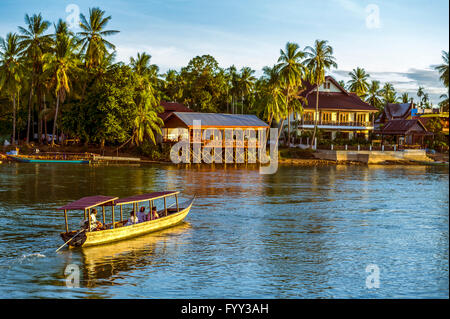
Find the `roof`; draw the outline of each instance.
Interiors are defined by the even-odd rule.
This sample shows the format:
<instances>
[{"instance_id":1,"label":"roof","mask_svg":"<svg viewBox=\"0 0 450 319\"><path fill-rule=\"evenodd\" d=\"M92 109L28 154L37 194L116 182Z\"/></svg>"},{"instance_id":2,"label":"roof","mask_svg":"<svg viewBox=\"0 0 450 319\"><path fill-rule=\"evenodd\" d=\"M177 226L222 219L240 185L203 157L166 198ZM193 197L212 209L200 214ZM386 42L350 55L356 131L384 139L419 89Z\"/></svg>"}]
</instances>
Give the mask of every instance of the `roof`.
<instances>
[{"instance_id":1,"label":"roof","mask_svg":"<svg viewBox=\"0 0 450 319\"><path fill-rule=\"evenodd\" d=\"M256 115L238 114L210 113L190 112L173 112L168 118L168 119L174 116L180 119L186 126L190 127L194 125L194 121L201 121L201 127L228 127L232 128L243 127L262 127L266 128L270 126L263 121L259 119Z\"/></svg>"},{"instance_id":2,"label":"roof","mask_svg":"<svg viewBox=\"0 0 450 319\"><path fill-rule=\"evenodd\" d=\"M82 210L89 209L93 207L107 204L111 204L110 202L115 200L119 198L118 197L108 196L98 195L96 196L84 197L78 200L68 204L62 207L58 208L58 210Z\"/></svg>"},{"instance_id":3,"label":"roof","mask_svg":"<svg viewBox=\"0 0 450 319\"><path fill-rule=\"evenodd\" d=\"M406 120L411 114L412 107L412 103L387 103L385 107L384 106L384 111L380 114L376 121L376 122L381 123L391 120L400 119Z\"/></svg>"},{"instance_id":4,"label":"roof","mask_svg":"<svg viewBox=\"0 0 450 319\"><path fill-rule=\"evenodd\" d=\"M171 102L161 101L160 105L164 108L164 112L158 115L163 119L164 122L166 120L168 116L174 112L193 112L193 111L184 105L180 103L175 102Z\"/></svg>"},{"instance_id":5,"label":"roof","mask_svg":"<svg viewBox=\"0 0 450 319\"><path fill-rule=\"evenodd\" d=\"M350 93L347 94L334 92L323 92L319 91L319 109L347 110L356 110L376 112L378 111L376 108L365 102L360 99L356 94ZM308 94L306 98L309 103L303 109L315 109L316 101L316 93L312 94Z\"/></svg>"},{"instance_id":6,"label":"roof","mask_svg":"<svg viewBox=\"0 0 450 319\"><path fill-rule=\"evenodd\" d=\"M382 129L380 133L388 135L407 135L413 133L419 133L430 134L420 120L415 119L407 120L403 120L400 119L396 120L392 120L388 121Z\"/></svg>"},{"instance_id":7,"label":"roof","mask_svg":"<svg viewBox=\"0 0 450 319\"><path fill-rule=\"evenodd\" d=\"M116 205L120 205L138 202L153 200L173 195L180 193L177 191L165 191L163 192L156 192L138 195L136 195L124 198L119 199L116 201Z\"/></svg>"},{"instance_id":8,"label":"roof","mask_svg":"<svg viewBox=\"0 0 450 319\"><path fill-rule=\"evenodd\" d=\"M329 81L333 83L341 92L337 92L319 91L319 109L348 110L356 110L376 112L379 110L371 105L365 102L356 94L345 90L334 78L330 76L326 76L324 81ZM308 104L303 108L308 109L315 109L316 101L316 92L315 90L317 86L316 84L312 84L306 83L306 89L301 95L307 98Z\"/></svg>"}]
</instances>

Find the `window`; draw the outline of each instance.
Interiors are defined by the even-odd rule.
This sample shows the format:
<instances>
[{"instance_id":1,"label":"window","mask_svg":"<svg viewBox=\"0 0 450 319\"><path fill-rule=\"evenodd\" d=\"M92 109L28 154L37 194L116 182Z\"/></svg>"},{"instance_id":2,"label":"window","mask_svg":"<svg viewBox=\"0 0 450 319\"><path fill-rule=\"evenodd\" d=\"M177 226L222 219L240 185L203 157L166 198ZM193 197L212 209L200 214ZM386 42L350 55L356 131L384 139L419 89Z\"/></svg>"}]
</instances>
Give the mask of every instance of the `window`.
<instances>
[{"instance_id":1,"label":"window","mask_svg":"<svg viewBox=\"0 0 450 319\"><path fill-rule=\"evenodd\" d=\"M342 123L348 122L349 120L349 113L340 113L339 116L339 121Z\"/></svg>"},{"instance_id":2,"label":"window","mask_svg":"<svg viewBox=\"0 0 450 319\"><path fill-rule=\"evenodd\" d=\"M331 122L332 118L331 112L323 112L322 115L322 121L323 123L327 123Z\"/></svg>"},{"instance_id":3,"label":"window","mask_svg":"<svg viewBox=\"0 0 450 319\"><path fill-rule=\"evenodd\" d=\"M305 112L303 115L304 121L314 121L313 112Z\"/></svg>"},{"instance_id":4,"label":"window","mask_svg":"<svg viewBox=\"0 0 450 319\"><path fill-rule=\"evenodd\" d=\"M366 121L366 115L364 114L357 114L357 121L358 123L362 123Z\"/></svg>"}]
</instances>

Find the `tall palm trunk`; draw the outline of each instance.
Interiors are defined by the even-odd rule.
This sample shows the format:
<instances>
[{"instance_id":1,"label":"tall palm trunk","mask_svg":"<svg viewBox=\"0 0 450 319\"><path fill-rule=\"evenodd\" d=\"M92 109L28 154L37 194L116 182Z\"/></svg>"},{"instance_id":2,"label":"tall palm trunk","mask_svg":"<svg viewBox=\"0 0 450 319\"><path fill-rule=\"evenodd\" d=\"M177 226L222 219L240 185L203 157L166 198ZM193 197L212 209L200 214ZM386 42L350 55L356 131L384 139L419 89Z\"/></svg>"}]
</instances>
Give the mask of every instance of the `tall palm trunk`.
<instances>
[{"instance_id":1,"label":"tall palm trunk","mask_svg":"<svg viewBox=\"0 0 450 319\"><path fill-rule=\"evenodd\" d=\"M47 144L48 138L47 129L46 106L46 97L45 92L43 97L44 107L44 127L45 141Z\"/></svg>"},{"instance_id":2,"label":"tall palm trunk","mask_svg":"<svg viewBox=\"0 0 450 319\"><path fill-rule=\"evenodd\" d=\"M27 130L27 134L26 139L27 145L29 142L30 131L31 117L32 101L33 87L33 83L31 83L30 90L29 98L28 109L28 113Z\"/></svg>"},{"instance_id":3,"label":"tall palm trunk","mask_svg":"<svg viewBox=\"0 0 450 319\"><path fill-rule=\"evenodd\" d=\"M12 140L12 145L15 145L15 140L16 122L16 93L14 93L13 96L13 123Z\"/></svg>"},{"instance_id":4,"label":"tall palm trunk","mask_svg":"<svg viewBox=\"0 0 450 319\"><path fill-rule=\"evenodd\" d=\"M54 119L54 122L52 136L52 147L54 144L55 135L56 131L57 119L59 107L60 99L60 93L58 90L57 96L56 107Z\"/></svg>"},{"instance_id":5,"label":"tall palm trunk","mask_svg":"<svg viewBox=\"0 0 450 319\"><path fill-rule=\"evenodd\" d=\"M314 120L315 122L313 136L311 142L311 147L313 146L315 137L316 137L317 126L319 111L318 111L319 93L319 84L317 80L316 85L316 113L314 117Z\"/></svg>"}]
</instances>

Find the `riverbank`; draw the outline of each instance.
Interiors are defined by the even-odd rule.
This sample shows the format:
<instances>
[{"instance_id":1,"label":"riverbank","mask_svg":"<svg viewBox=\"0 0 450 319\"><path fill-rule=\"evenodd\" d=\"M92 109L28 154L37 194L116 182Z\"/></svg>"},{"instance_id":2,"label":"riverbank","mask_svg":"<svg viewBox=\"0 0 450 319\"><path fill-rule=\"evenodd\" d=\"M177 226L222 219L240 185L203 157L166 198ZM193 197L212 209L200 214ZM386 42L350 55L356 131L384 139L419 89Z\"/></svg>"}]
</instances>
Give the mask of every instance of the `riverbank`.
<instances>
[{"instance_id":1,"label":"riverbank","mask_svg":"<svg viewBox=\"0 0 450 319\"><path fill-rule=\"evenodd\" d=\"M322 156L324 151L314 151L310 149L288 148L279 148L278 165L309 166L357 165L448 165L449 158L447 154L436 153L434 154L426 154L426 158L418 159L387 157L381 160L374 162L359 160L361 156L330 157ZM147 152L154 156L144 156L139 148L133 148L123 149L119 151L114 147L107 147L101 148L97 146L85 145L78 145L58 146L52 147L48 145L37 146L20 146L19 150L19 154L24 155L32 155L36 154L36 148L40 153L53 152L57 152L69 154L76 153L86 153L95 154L96 158L101 160L95 161L104 164L113 164L123 162L129 157L130 163L141 164L173 164L169 159L169 149L157 148L160 146L154 146L153 152ZM7 163L10 159L3 155L13 147L3 148L3 154L0 151L0 162Z\"/></svg>"}]
</instances>

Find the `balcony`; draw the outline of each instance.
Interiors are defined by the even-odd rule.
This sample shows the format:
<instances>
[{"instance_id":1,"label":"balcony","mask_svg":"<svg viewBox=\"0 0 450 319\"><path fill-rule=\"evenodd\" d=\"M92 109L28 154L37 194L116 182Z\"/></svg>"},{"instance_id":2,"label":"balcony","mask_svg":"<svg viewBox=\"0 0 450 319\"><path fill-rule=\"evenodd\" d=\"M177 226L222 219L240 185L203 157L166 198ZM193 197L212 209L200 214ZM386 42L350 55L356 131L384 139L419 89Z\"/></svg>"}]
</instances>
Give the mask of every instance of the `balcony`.
<instances>
[{"instance_id":1,"label":"balcony","mask_svg":"<svg viewBox=\"0 0 450 319\"><path fill-rule=\"evenodd\" d=\"M345 122L335 121L322 121L324 120L316 122L318 126L341 127L345 128L346 127L351 128L349 127L367 128L371 128L373 127L373 123L368 121L349 121ZM300 121L299 125L300 127L305 126L310 126L314 127L315 123L315 121L311 120L303 120L305 121Z\"/></svg>"}]
</instances>

